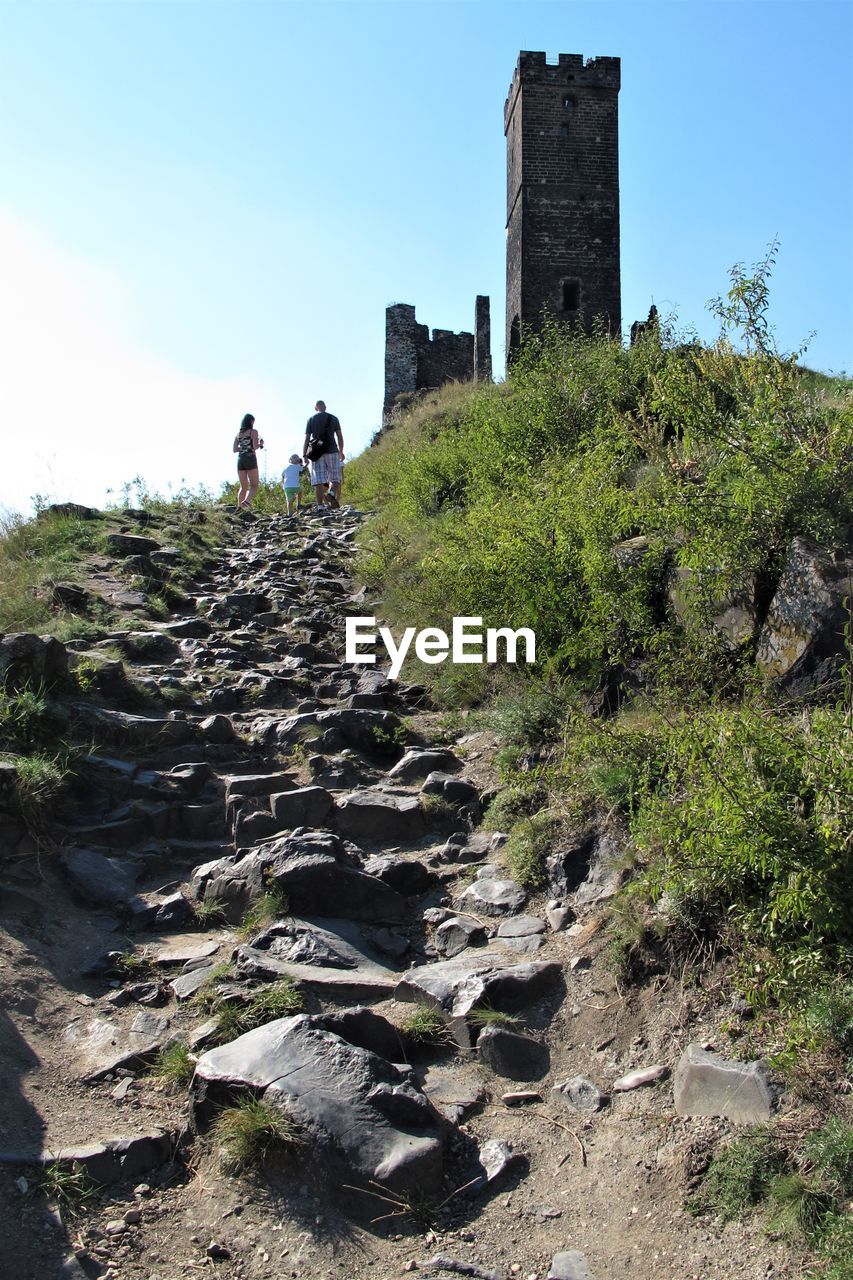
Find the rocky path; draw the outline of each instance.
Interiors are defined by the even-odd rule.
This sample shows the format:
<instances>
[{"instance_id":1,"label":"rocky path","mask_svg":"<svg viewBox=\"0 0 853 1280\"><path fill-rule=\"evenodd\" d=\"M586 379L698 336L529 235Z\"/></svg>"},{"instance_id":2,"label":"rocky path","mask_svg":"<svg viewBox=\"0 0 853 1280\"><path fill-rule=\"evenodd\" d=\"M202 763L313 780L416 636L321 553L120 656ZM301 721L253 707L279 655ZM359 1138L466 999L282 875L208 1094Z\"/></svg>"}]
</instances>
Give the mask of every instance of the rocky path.
<instances>
[{"instance_id":1,"label":"rocky path","mask_svg":"<svg viewBox=\"0 0 853 1280\"><path fill-rule=\"evenodd\" d=\"M720 1121L688 1122L674 1116L669 1073L689 1040L702 1040L704 1007L683 992L654 991L627 1002L599 960L599 904L611 891L605 848L563 851L552 869L563 899L531 902L500 864L503 835L481 831L484 735L441 742L421 689L393 684L377 668L343 663L343 617L366 610L349 574L358 516L344 513L248 521L237 545L225 549L181 618L68 646L73 664L95 661L94 697L72 707L96 744L50 859L10 863L2 904L9 945L0 973L5 1000L4 1113L0 1153L9 1280L47 1280L66 1256L64 1276L169 1280L206 1271L228 1277L398 1276L407 1273L511 1277L762 1277L786 1274L780 1255L731 1226L722 1233L683 1214L683 1193ZM208 1134L220 1108L242 1098L260 1098L296 1121L301 1144L250 1180L225 1177ZM46 1152L81 1164L103 1188L81 1218L48 1221L22 1170ZM173 1042L188 1046L196 1067L190 1090L169 1087L151 1067ZM115 710L108 695L128 678L150 703L145 713ZM630 1072L655 1067L638 1087Z\"/></svg>"}]
</instances>

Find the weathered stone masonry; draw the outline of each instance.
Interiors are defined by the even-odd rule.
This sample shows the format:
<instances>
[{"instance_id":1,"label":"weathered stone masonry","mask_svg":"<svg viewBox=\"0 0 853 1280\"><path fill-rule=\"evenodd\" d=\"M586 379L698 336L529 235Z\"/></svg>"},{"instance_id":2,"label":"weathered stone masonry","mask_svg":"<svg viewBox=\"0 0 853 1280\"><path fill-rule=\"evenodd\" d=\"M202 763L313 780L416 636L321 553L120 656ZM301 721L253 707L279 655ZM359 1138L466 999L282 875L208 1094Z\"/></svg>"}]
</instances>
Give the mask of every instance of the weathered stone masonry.
<instances>
[{"instance_id":1,"label":"weathered stone masonry","mask_svg":"<svg viewBox=\"0 0 853 1280\"><path fill-rule=\"evenodd\" d=\"M383 409L383 426L387 426L395 418L398 396L439 387L453 380L491 379L489 298L477 297L475 311L475 334L436 329L430 335L428 327L417 322L415 307L408 304L394 304L386 309L385 393Z\"/></svg>"},{"instance_id":2,"label":"weathered stone masonry","mask_svg":"<svg viewBox=\"0 0 853 1280\"><path fill-rule=\"evenodd\" d=\"M618 156L618 96L620 85L619 58L584 59L580 54L559 54L558 65L549 65L543 52L521 52L503 113L507 143L507 290L506 341L508 354L519 345L522 332L540 329L544 313L588 328L600 317L610 332L618 334L621 322Z\"/></svg>"}]
</instances>

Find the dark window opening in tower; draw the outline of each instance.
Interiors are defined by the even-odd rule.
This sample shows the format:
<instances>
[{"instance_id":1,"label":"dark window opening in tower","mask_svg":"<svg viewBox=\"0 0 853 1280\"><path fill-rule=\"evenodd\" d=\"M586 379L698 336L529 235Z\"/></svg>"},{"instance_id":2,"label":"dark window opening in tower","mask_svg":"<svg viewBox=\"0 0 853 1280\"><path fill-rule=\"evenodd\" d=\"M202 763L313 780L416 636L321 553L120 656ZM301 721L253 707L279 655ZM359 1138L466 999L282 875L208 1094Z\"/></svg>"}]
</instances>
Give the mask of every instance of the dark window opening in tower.
<instances>
[{"instance_id":1,"label":"dark window opening in tower","mask_svg":"<svg viewBox=\"0 0 853 1280\"><path fill-rule=\"evenodd\" d=\"M563 97L563 108L570 113L574 113L577 105L575 97L571 95L567 95Z\"/></svg>"},{"instance_id":2,"label":"dark window opening in tower","mask_svg":"<svg viewBox=\"0 0 853 1280\"><path fill-rule=\"evenodd\" d=\"M575 279L571 279L562 281L562 307L564 311L577 311L579 307L580 293L580 288L579 281Z\"/></svg>"},{"instance_id":3,"label":"dark window opening in tower","mask_svg":"<svg viewBox=\"0 0 853 1280\"><path fill-rule=\"evenodd\" d=\"M568 123L560 123L560 132L562 136L566 137L570 136L571 132L570 127Z\"/></svg>"}]
</instances>

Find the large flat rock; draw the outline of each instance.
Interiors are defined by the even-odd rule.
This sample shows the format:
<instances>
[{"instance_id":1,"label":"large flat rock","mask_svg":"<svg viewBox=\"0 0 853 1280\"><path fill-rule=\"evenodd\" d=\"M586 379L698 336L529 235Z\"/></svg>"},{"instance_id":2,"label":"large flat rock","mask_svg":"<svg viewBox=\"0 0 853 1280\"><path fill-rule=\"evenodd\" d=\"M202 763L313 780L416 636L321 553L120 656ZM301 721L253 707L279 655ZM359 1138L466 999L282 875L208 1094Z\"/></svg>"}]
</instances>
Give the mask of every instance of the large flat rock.
<instances>
[{"instance_id":1,"label":"large flat rock","mask_svg":"<svg viewBox=\"0 0 853 1280\"><path fill-rule=\"evenodd\" d=\"M460 910L491 917L515 915L526 902L527 895L524 889L512 879L489 876L478 879L468 886L459 897L458 904Z\"/></svg>"},{"instance_id":2,"label":"large flat rock","mask_svg":"<svg viewBox=\"0 0 853 1280\"><path fill-rule=\"evenodd\" d=\"M271 795L270 803L277 830L289 829L293 830L300 826L319 827L326 823L332 812L335 803L330 793L322 786L307 786Z\"/></svg>"},{"instance_id":3,"label":"large flat rock","mask_svg":"<svg viewBox=\"0 0 853 1280\"><path fill-rule=\"evenodd\" d=\"M462 761L447 748L432 748L428 749L409 749L389 772L388 777L398 783L406 784L425 779L433 771L455 772L462 768Z\"/></svg>"},{"instance_id":4,"label":"large flat rock","mask_svg":"<svg viewBox=\"0 0 853 1280\"><path fill-rule=\"evenodd\" d=\"M401 730L400 722L396 715L388 711L350 708L342 708L316 712L305 712L271 724L268 732L270 737L281 743L300 740L307 732L318 729L325 733L333 729L345 744L370 753L387 754L399 754L399 748L395 748L395 741Z\"/></svg>"},{"instance_id":5,"label":"large flat rock","mask_svg":"<svg viewBox=\"0 0 853 1280\"><path fill-rule=\"evenodd\" d=\"M120 1068L135 1068L149 1061L164 1044L168 1034L166 1020L157 1020L155 1014L143 1018L138 1016L134 1024L128 1029L108 1019L97 1018L83 1026L74 1021L65 1029L64 1038L76 1058L79 1077L88 1083L97 1082Z\"/></svg>"},{"instance_id":6,"label":"large flat rock","mask_svg":"<svg viewBox=\"0 0 853 1280\"><path fill-rule=\"evenodd\" d=\"M321 994L338 999L383 999L392 995L401 975L382 963L356 924L345 920L302 920L290 917L267 928L249 944L238 947L235 953L236 970L244 976L264 979L284 977Z\"/></svg>"},{"instance_id":7,"label":"large flat rock","mask_svg":"<svg viewBox=\"0 0 853 1280\"><path fill-rule=\"evenodd\" d=\"M407 793L362 789L345 794L337 801L335 821L338 829L349 838L377 841L391 840L401 842L418 839L426 829L424 812L417 797Z\"/></svg>"},{"instance_id":8,"label":"large flat rock","mask_svg":"<svg viewBox=\"0 0 853 1280\"><path fill-rule=\"evenodd\" d=\"M96 850L81 848L69 849L61 855L61 862L73 889L86 901L98 905L115 905L126 902L133 892L139 873L138 863L107 856Z\"/></svg>"},{"instance_id":9,"label":"large flat rock","mask_svg":"<svg viewBox=\"0 0 853 1280\"><path fill-rule=\"evenodd\" d=\"M191 1090L194 1119L202 1126L214 1115L216 1103L244 1091L282 1109L302 1128L307 1139L299 1156L327 1185L359 1184L367 1188L372 1181L400 1193L437 1191L441 1183L444 1135L442 1122L422 1092L401 1071L375 1053L349 1043L325 1027L321 1018L300 1015L271 1022L203 1055L198 1062Z\"/></svg>"}]
</instances>

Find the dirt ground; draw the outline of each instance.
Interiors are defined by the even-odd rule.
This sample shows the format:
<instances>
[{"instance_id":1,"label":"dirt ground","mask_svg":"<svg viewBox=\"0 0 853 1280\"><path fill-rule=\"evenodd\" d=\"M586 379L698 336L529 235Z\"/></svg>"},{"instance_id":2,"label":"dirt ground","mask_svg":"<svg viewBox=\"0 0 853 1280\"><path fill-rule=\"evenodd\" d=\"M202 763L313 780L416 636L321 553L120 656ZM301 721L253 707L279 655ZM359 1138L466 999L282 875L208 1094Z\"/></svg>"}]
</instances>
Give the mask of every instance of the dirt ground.
<instances>
[{"instance_id":1,"label":"dirt ground","mask_svg":"<svg viewBox=\"0 0 853 1280\"><path fill-rule=\"evenodd\" d=\"M216 1153L199 1146L190 1151L188 1165L167 1166L142 1186L102 1191L79 1215L56 1219L29 1187L21 1191L19 1168L1 1168L0 1242L7 1280L48 1280L70 1244L80 1250L88 1271L115 1280L169 1280L202 1271L235 1280L277 1277L371 1276L389 1280L440 1254L505 1274L544 1279L555 1251L580 1248L598 1280L630 1275L639 1280L733 1280L796 1276L800 1269L786 1248L767 1239L758 1226L720 1225L689 1216L683 1205L698 1153L730 1131L726 1122L681 1119L673 1114L671 1081L612 1097L608 1106L591 1116L555 1108L547 1096L550 1084L581 1073L604 1088L632 1068L658 1062L673 1067L685 1043L696 1040L727 1052L731 1047L716 1027L715 993L660 980L641 991L619 991L603 954L558 935L550 941L566 962L567 990L557 1009L543 1005L526 1011L526 1026L549 1045L551 1068L547 1078L532 1086L542 1099L507 1107L501 1094L517 1087L446 1053L438 1065L462 1069L482 1099L460 1128L477 1141L500 1138L524 1159L493 1195L471 1199L451 1186L436 1229L419 1231L402 1208L379 1199L364 1205L357 1225L342 1210L337 1189L303 1185L298 1167L278 1166L259 1180L230 1179L219 1172ZM113 1098L114 1081L86 1086L67 1071L69 1027L101 1009L96 983L76 976L97 947L127 945L116 921L77 908L48 863L19 865L0 905L4 950L0 959L2 1138L3 1152L54 1151L105 1136L180 1127L186 1120L186 1099L145 1074L136 1074L123 1101ZM112 1236L106 1226L139 1209L139 1219ZM376 1010L399 1022L407 1009L387 1000ZM227 955L227 930L199 935L220 940ZM230 1255L213 1259L206 1252L213 1242ZM148 945L177 940L166 933Z\"/></svg>"}]
</instances>

